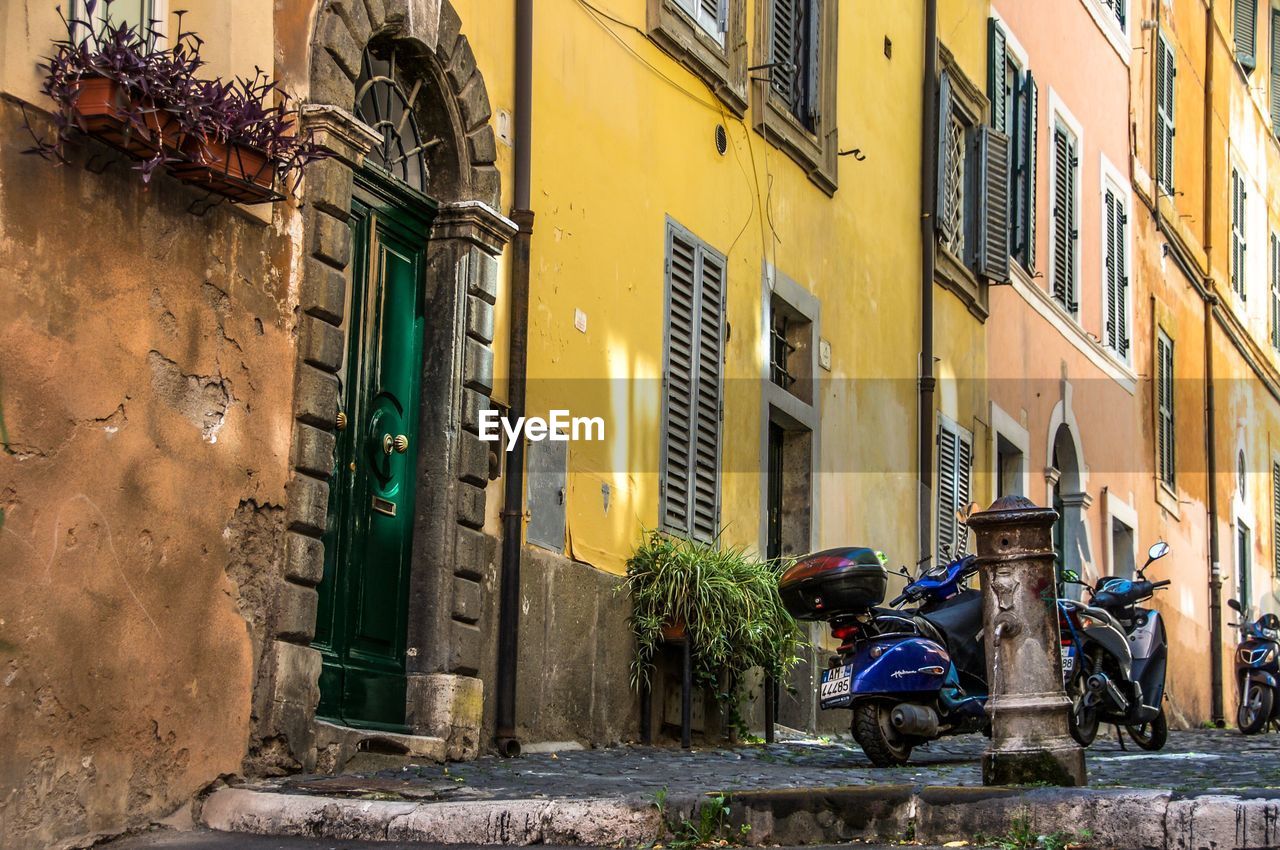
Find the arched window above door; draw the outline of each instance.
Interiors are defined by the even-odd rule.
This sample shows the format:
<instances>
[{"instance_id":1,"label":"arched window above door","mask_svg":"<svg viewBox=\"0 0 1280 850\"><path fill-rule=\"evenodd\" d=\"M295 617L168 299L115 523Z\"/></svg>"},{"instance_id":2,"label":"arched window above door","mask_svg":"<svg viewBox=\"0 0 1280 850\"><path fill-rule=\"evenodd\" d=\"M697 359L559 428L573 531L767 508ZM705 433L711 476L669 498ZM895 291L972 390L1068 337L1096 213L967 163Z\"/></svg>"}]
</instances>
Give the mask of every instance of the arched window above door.
<instances>
[{"instance_id":1,"label":"arched window above door","mask_svg":"<svg viewBox=\"0 0 1280 850\"><path fill-rule=\"evenodd\" d=\"M356 84L355 114L357 118L375 130L382 140L367 154L367 160L416 190L426 193L429 176L426 153L432 142L423 139L414 106L422 85L420 79L406 92L398 78L394 50L389 51L383 59L366 48L363 53L360 75Z\"/></svg>"}]
</instances>

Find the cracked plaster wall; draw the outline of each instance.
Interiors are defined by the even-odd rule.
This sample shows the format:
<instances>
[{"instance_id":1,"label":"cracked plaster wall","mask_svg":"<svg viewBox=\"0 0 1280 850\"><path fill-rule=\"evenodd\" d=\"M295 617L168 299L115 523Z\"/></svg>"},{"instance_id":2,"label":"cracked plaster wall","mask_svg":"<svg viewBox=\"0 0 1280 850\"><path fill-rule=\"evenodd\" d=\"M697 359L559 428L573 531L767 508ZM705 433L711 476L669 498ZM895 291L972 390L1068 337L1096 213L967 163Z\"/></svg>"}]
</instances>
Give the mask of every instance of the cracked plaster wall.
<instances>
[{"instance_id":1,"label":"cracked plaster wall","mask_svg":"<svg viewBox=\"0 0 1280 850\"><path fill-rule=\"evenodd\" d=\"M185 211L196 194L164 177L147 188L119 161L99 175L84 169L85 146L73 147L73 163L60 167L20 155L21 116L12 102L0 105L0 257L0 755L0 847L48 846L141 825L167 815L218 776L243 770L253 717L251 694L272 612L270 587L278 574L290 440L295 318L288 294L289 240L277 227L221 206L200 219Z\"/></svg>"}]
</instances>

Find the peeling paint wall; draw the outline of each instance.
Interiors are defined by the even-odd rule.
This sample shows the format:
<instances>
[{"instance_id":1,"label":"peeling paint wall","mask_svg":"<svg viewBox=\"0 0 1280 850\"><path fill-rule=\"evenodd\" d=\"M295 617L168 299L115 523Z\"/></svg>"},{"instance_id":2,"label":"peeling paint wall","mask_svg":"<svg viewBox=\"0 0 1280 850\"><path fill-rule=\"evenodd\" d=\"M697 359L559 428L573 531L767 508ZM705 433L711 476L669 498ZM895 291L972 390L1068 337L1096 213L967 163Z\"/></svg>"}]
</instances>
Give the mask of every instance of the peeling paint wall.
<instances>
[{"instance_id":1,"label":"peeling paint wall","mask_svg":"<svg viewBox=\"0 0 1280 850\"><path fill-rule=\"evenodd\" d=\"M0 847L30 847L137 826L168 815L219 775L240 772L250 732L252 688L271 604L265 589L278 569L288 455L294 332L286 278L288 240L274 226L223 205L200 219L185 210L198 194L164 177L145 188L127 163L89 142L72 146L72 162L62 168L21 154L22 116L7 100L0 111L0 351L0 688ZM99 175L84 167L92 153L112 163Z\"/></svg>"}]
</instances>

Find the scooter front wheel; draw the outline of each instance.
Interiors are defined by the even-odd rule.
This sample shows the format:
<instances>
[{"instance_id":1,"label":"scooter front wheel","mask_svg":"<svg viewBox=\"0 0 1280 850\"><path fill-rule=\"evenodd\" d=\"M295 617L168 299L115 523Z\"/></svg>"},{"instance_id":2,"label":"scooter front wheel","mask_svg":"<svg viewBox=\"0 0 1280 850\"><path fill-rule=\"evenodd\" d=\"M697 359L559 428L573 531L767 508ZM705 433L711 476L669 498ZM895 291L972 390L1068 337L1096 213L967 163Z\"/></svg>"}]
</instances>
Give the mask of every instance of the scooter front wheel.
<instances>
[{"instance_id":1,"label":"scooter front wheel","mask_svg":"<svg viewBox=\"0 0 1280 850\"><path fill-rule=\"evenodd\" d=\"M1133 741L1142 749L1148 751L1160 750L1166 743L1168 735L1167 719L1162 707L1156 718L1148 723L1126 727Z\"/></svg>"},{"instance_id":2,"label":"scooter front wheel","mask_svg":"<svg viewBox=\"0 0 1280 850\"><path fill-rule=\"evenodd\" d=\"M869 700L858 703L854 708L851 729L853 736L873 764L878 767L898 767L908 763L913 743L895 729L891 719L894 702L885 700Z\"/></svg>"},{"instance_id":3,"label":"scooter front wheel","mask_svg":"<svg viewBox=\"0 0 1280 850\"><path fill-rule=\"evenodd\" d=\"M1240 731L1247 735L1258 733L1264 728L1272 713L1274 698L1271 688L1264 685L1254 684L1247 692L1239 707L1237 720Z\"/></svg>"}]
</instances>

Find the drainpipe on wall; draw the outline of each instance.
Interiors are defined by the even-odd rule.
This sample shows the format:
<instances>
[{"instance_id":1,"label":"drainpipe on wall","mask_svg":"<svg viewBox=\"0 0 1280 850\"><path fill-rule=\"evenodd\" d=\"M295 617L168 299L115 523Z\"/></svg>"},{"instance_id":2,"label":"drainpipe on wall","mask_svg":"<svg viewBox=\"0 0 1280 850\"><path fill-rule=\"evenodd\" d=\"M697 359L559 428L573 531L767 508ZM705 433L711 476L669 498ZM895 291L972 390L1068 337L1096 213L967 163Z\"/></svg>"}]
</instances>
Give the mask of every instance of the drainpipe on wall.
<instances>
[{"instance_id":1,"label":"drainpipe on wall","mask_svg":"<svg viewBox=\"0 0 1280 850\"><path fill-rule=\"evenodd\" d=\"M1213 330L1218 300L1212 289L1211 265L1201 292L1204 303L1204 364L1207 472L1208 492L1207 501L1209 532L1211 676L1211 710L1213 723L1220 728L1225 726L1223 683L1222 592L1217 496L1215 391L1213 376ZM1211 256L1213 237L1213 168L1212 163L1215 25L1213 0L1208 0L1206 8L1205 91L1203 114L1204 151L1203 164L1203 219L1205 223L1204 249L1207 257Z\"/></svg>"},{"instance_id":2,"label":"drainpipe on wall","mask_svg":"<svg viewBox=\"0 0 1280 850\"><path fill-rule=\"evenodd\" d=\"M937 130L936 100L937 60L937 0L925 0L924 75L922 86L921 209L921 308L918 419L918 541L920 564L930 557L932 548L931 528L932 474L934 435L933 422L935 379L933 369L933 323L934 305Z\"/></svg>"},{"instance_id":3,"label":"drainpipe on wall","mask_svg":"<svg viewBox=\"0 0 1280 850\"><path fill-rule=\"evenodd\" d=\"M513 241L509 328L508 417L523 417L525 409L531 235L534 215L530 208L533 0L516 0L514 90L514 188L511 217L519 229ZM521 746L516 734L515 710L518 661L521 553L523 528L524 440L519 438L508 452L504 480L496 696L496 746L503 756L519 756Z\"/></svg>"},{"instance_id":4,"label":"drainpipe on wall","mask_svg":"<svg viewBox=\"0 0 1280 850\"><path fill-rule=\"evenodd\" d=\"M1202 299L1204 320L1203 343L1204 348L1205 440L1207 487L1207 518L1209 542L1208 566L1209 572L1211 687L1211 718L1219 729L1225 725L1223 683L1222 612L1219 532L1217 520L1215 391L1213 379L1213 329L1218 301L1214 291L1211 271L1202 278L1184 254L1181 242L1167 231L1159 205L1159 176L1153 167L1153 210L1158 233L1165 238L1167 249ZM1204 188L1202 216L1205 223L1204 248L1207 257L1211 252L1213 229L1212 189L1213 183L1212 151L1214 20L1213 0L1208 0L1206 9L1205 93L1202 120L1204 150L1202 179ZM1152 56L1156 55L1160 33L1162 0L1156 0ZM1152 118L1151 147L1153 166L1158 142L1156 121ZM1151 102L1155 110L1157 81L1152 63Z\"/></svg>"}]
</instances>

